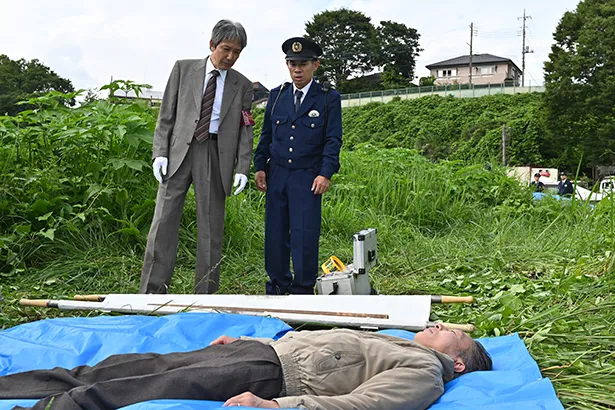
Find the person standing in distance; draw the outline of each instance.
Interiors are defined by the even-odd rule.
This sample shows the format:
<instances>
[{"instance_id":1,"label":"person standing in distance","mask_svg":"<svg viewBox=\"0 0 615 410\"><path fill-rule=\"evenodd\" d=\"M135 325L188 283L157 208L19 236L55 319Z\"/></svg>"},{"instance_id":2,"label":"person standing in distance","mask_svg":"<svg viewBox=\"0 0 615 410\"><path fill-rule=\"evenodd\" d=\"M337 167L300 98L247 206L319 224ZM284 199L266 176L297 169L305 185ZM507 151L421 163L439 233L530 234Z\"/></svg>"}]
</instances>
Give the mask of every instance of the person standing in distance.
<instances>
[{"instance_id":1,"label":"person standing in distance","mask_svg":"<svg viewBox=\"0 0 615 410\"><path fill-rule=\"evenodd\" d=\"M251 108L253 89L252 82L232 68L247 44L247 36L242 24L222 19L214 26L209 45L211 53L207 58L196 60L180 60L175 63L165 90L154 136L153 155L153 171L159 185L154 216L148 237L139 293L167 293L176 261L180 221L186 194L191 184L194 184L198 232L195 283L195 293L213 293L218 290L224 225L225 201L235 187L234 195L239 194L245 187L250 167L253 139Z\"/></svg>"},{"instance_id":2,"label":"person standing in distance","mask_svg":"<svg viewBox=\"0 0 615 410\"><path fill-rule=\"evenodd\" d=\"M540 173L535 173L534 175L534 179L535 180L530 183L530 187L533 191L534 192L538 192L542 193L543 192L545 187L544 183L540 181L540 177L541 177Z\"/></svg>"},{"instance_id":3,"label":"person standing in distance","mask_svg":"<svg viewBox=\"0 0 615 410\"><path fill-rule=\"evenodd\" d=\"M560 196L567 197L571 197L574 192L574 188L572 182L569 180L567 180L567 173L563 171L560 175L561 180L558 184L558 193Z\"/></svg>"},{"instance_id":4,"label":"person standing in distance","mask_svg":"<svg viewBox=\"0 0 615 410\"><path fill-rule=\"evenodd\" d=\"M313 294L318 271L318 253L321 219L322 195L329 189L331 176L339 170L339 156L342 143L341 97L338 92L314 81L313 74L320 64L318 57L323 53L321 48L315 41L296 36L285 41L282 46L292 83L286 83L271 90L266 108L261 136L254 158L256 188L266 193L265 230L265 267L270 279L266 285L266 293L272 295L289 294ZM290 270L290 258L292 254L294 278Z\"/></svg>"}]
</instances>

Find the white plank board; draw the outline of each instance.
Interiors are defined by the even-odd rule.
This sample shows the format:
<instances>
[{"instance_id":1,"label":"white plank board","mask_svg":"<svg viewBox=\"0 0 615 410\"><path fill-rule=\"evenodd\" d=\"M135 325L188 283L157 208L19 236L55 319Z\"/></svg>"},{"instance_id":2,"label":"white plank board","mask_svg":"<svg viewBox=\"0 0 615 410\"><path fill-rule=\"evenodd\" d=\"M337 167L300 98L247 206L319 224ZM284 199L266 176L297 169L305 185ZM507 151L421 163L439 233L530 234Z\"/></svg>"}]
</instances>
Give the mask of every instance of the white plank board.
<instances>
[{"instance_id":1,"label":"white plank board","mask_svg":"<svg viewBox=\"0 0 615 410\"><path fill-rule=\"evenodd\" d=\"M175 294L159 295L125 294L110 294L101 302L59 301L58 308L69 310L100 310L126 313L149 314L169 314L184 311L198 311L247 314L251 315L276 317L286 322L294 324L315 323L336 326L367 328L397 328L417 331L426 328L431 308L431 297L427 295L296 295L276 296L254 295L228 295L224 294L204 295Z\"/></svg>"}]
</instances>

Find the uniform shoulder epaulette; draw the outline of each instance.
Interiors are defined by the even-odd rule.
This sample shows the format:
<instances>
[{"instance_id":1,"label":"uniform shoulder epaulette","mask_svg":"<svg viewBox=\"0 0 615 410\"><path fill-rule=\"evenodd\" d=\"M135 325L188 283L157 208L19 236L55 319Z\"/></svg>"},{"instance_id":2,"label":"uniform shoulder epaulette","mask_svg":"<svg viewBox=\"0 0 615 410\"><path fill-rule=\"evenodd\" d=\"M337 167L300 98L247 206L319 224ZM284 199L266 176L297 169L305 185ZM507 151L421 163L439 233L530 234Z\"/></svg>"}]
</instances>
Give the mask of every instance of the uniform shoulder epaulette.
<instances>
[{"instance_id":1,"label":"uniform shoulder epaulette","mask_svg":"<svg viewBox=\"0 0 615 410\"><path fill-rule=\"evenodd\" d=\"M282 87L284 87L284 89L288 88L291 83L287 82L284 83L275 87L270 91L271 93L275 92L279 92Z\"/></svg>"}]
</instances>

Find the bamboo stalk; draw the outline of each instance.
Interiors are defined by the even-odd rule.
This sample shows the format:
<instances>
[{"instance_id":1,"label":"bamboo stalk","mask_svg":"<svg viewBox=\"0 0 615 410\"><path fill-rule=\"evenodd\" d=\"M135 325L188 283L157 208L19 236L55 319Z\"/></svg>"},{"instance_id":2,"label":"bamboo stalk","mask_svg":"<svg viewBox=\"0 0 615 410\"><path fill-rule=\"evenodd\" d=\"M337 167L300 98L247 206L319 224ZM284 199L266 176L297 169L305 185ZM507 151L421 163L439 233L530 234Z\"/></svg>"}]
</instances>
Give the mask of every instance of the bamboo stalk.
<instances>
[{"instance_id":1,"label":"bamboo stalk","mask_svg":"<svg viewBox=\"0 0 615 410\"><path fill-rule=\"evenodd\" d=\"M381 319L389 319L389 314L378 314L360 313L344 312L314 311L281 309L256 308L221 306L209 306L192 304L192 305L173 304L169 303L170 304L148 304L148 306L167 307L193 308L200 309L209 309L219 311L227 311L235 313L240 312L258 312L267 313L265 312L294 314L315 315L336 316L347 317L374 318Z\"/></svg>"}]
</instances>

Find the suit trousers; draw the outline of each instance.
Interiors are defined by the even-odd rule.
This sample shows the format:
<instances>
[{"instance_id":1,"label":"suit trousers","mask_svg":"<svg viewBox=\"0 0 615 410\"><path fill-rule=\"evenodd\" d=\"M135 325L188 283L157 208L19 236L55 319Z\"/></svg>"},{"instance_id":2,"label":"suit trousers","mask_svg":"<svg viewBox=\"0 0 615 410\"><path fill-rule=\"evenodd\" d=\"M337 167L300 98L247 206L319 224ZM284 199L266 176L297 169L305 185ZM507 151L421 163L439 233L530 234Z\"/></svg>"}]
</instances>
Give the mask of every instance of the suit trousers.
<instances>
[{"instance_id":1,"label":"suit trousers","mask_svg":"<svg viewBox=\"0 0 615 410\"><path fill-rule=\"evenodd\" d=\"M218 290L219 284L226 198L219 170L218 142L214 140L207 140L201 144L193 138L189 149L180 167L168 180L164 180L159 186L153 220L148 237L141 276L140 293L167 293L176 262L180 222L186 194L193 182L196 202L197 240L196 270L194 292L200 294L211 294Z\"/></svg>"},{"instance_id":2,"label":"suit trousers","mask_svg":"<svg viewBox=\"0 0 615 410\"><path fill-rule=\"evenodd\" d=\"M266 208L265 217L265 267L270 279L266 285L266 293L271 295L286 294L313 294L318 272L318 257L321 222L321 209L322 195L314 195L311 189L314 180L318 174L317 169L292 169L281 166L272 161L267 174ZM294 278L290 270L290 258L292 254Z\"/></svg>"},{"instance_id":3,"label":"suit trousers","mask_svg":"<svg viewBox=\"0 0 615 410\"><path fill-rule=\"evenodd\" d=\"M236 395L249 391L264 399L272 399L283 395L283 376L278 356L272 347L255 340L239 340L226 345L217 345L190 352L159 354L125 354L113 355L93 366L80 366L70 370L57 367L50 370L36 370L0 377L0 399L41 399L31 409L45 410L52 400L50 410L111 410L144 401L159 399L179 399L224 401Z\"/></svg>"}]
</instances>

